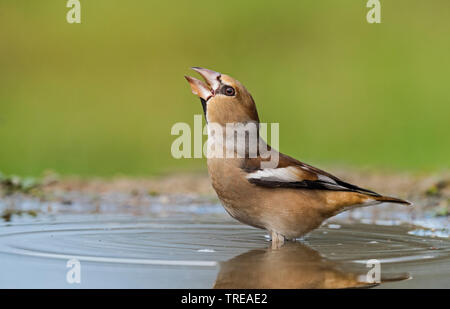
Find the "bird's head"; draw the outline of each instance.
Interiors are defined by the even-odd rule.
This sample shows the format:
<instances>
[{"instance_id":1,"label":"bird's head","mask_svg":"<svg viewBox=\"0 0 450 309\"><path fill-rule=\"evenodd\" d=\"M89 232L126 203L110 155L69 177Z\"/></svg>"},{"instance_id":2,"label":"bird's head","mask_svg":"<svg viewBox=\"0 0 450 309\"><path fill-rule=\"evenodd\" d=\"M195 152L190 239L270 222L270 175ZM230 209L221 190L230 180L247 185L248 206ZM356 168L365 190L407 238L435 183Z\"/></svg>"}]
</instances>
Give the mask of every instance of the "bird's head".
<instances>
[{"instance_id":1,"label":"bird's head","mask_svg":"<svg viewBox=\"0 0 450 309\"><path fill-rule=\"evenodd\" d=\"M236 123L259 122L259 120L255 104L252 97L245 87L240 82L229 76L207 69L196 67L191 68L199 73L204 79L206 83L189 76L185 76L191 87L193 93L199 97L202 103L204 112L207 122L217 123L224 125L228 123Z\"/></svg>"}]
</instances>

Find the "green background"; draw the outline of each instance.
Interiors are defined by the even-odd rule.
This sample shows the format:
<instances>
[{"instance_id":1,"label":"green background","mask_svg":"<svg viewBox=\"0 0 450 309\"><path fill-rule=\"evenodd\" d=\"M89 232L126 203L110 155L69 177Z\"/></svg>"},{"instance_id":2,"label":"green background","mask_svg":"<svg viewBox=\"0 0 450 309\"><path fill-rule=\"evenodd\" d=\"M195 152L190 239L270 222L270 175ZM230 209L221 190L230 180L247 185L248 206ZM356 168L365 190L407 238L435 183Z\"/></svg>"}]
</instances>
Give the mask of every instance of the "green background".
<instances>
[{"instance_id":1,"label":"green background","mask_svg":"<svg viewBox=\"0 0 450 309\"><path fill-rule=\"evenodd\" d=\"M280 150L312 164L336 164L416 171L440 170L449 167L450 141L450 0L417 1L382 0L382 24L368 24L365 17L368 11L365 0L246 1L238 0L216 1L144 1L82 0L82 24L66 23L66 0L14 1L0 0L0 172L24 175L38 175L48 169L64 174L111 176L117 174L141 176L169 171L205 169L204 159L172 159L169 148L175 138L169 132L175 122L193 123L193 115L201 113L200 101L192 95L183 75L196 75L188 67L201 66L228 74L243 82L255 98L262 122L280 122Z\"/></svg>"}]
</instances>

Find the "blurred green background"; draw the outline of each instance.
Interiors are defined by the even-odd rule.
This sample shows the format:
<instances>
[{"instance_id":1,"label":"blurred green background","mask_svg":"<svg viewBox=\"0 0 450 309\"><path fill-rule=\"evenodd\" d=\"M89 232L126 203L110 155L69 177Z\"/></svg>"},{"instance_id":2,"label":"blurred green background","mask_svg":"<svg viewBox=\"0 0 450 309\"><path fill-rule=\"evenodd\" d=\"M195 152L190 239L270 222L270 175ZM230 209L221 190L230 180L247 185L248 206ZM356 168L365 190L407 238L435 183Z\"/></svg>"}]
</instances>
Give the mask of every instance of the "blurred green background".
<instances>
[{"instance_id":1,"label":"blurred green background","mask_svg":"<svg viewBox=\"0 0 450 309\"><path fill-rule=\"evenodd\" d=\"M382 24L367 24L366 0L243 1L239 0L215 1L156 1L82 0L82 24L67 24L66 0L16 1L0 0L0 172L24 175L38 175L48 168L65 175L106 176L121 174L140 176L170 171L206 169L204 159L172 159L169 148L175 137L169 133L174 122L193 122L193 115L202 113L199 100L192 95L183 75L194 74L188 67L201 66L228 74L243 82L255 98L262 122L280 122L280 150L311 164L337 164L417 171L441 170L450 166L450 0L417 1L381 1Z\"/></svg>"}]
</instances>

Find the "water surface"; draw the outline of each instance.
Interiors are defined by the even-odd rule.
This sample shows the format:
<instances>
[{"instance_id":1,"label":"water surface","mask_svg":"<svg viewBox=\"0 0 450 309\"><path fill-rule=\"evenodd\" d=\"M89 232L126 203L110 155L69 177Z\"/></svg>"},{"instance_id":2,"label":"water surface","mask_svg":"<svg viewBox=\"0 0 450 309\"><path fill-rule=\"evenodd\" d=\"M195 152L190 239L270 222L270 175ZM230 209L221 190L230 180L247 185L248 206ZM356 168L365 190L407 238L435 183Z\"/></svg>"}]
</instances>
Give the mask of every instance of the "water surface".
<instances>
[{"instance_id":1,"label":"water surface","mask_svg":"<svg viewBox=\"0 0 450 309\"><path fill-rule=\"evenodd\" d=\"M346 223L338 220L324 225L301 240L290 242L278 249L271 249L266 232L237 223L217 208L214 212L208 205L209 211L193 208L189 211L175 212L151 212L137 215L129 214L69 214L41 215L35 218L15 218L10 222L1 222L0 229L1 288L272 288L328 288L371 287L375 285L366 282L368 269L366 263L372 259L380 260L382 283L377 288L450 287L450 243L447 237L432 237L415 232L421 228L408 224L383 225L368 223ZM81 284L69 284L66 279L68 260L76 258L81 264Z\"/></svg>"}]
</instances>

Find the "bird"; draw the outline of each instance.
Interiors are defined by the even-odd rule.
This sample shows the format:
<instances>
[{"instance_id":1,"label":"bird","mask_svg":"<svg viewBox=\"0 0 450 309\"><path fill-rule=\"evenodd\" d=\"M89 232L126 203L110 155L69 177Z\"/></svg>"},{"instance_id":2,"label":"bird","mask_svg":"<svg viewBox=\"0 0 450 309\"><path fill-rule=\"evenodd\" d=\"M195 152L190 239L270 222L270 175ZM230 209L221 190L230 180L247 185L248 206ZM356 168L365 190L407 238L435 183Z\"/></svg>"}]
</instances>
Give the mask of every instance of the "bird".
<instances>
[{"instance_id":1,"label":"bird","mask_svg":"<svg viewBox=\"0 0 450 309\"><path fill-rule=\"evenodd\" d=\"M409 201L394 197L386 196L344 181L327 172L282 153L266 144L260 134L260 120L253 97L242 83L228 75L199 67L191 67L203 78L205 82L190 76L185 76L191 88L192 93L200 98L207 125L208 136L207 165L212 186L225 209L231 217L245 224L258 228L267 230L270 235L273 247L282 246L286 240L294 240L317 228L326 220L344 211L359 207L374 205L385 202L412 205ZM246 133L245 145L232 145L238 140L235 135L227 136L227 129L230 125L255 128L256 134ZM250 144L256 145L256 151L251 149ZM253 138L257 140L252 144L249 140Z\"/></svg>"},{"instance_id":2,"label":"bird","mask_svg":"<svg viewBox=\"0 0 450 309\"><path fill-rule=\"evenodd\" d=\"M368 288L377 286L382 283L406 280L411 277L409 273L383 273L380 277L380 282L369 282L366 275L354 268L354 263L330 260L325 257L318 251L300 242L290 242L279 248L264 248L252 249L219 264L220 269L214 284L213 288L218 289L301 289Z\"/></svg>"}]
</instances>

